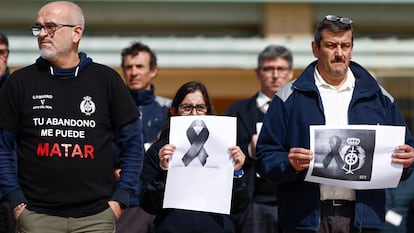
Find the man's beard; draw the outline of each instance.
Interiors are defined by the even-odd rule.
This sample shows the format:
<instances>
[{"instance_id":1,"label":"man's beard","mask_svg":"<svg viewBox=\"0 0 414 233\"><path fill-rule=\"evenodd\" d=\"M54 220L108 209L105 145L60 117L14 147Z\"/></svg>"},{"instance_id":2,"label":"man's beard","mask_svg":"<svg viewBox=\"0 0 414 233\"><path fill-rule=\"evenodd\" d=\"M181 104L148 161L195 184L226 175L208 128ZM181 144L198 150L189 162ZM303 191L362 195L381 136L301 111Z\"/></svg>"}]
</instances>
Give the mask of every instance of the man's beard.
<instances>
[{"instance_id":1,"label":"man's beard","mask_svg":"<svg viewBox=\"0 0 414 233\"><path fill-rule=\"evenodd\" d=\"M42 48L40 50L40 54L42 58L46 60L51 61L57 60L58 56L57 52L53 51L52 49Z\"/></svg>"},{"instance_id":2,"label":"man's beard","mask_svg":"<svg viewBox=\"0 0 414 233\"><path fill-rule=\"evenodd\" d=\"M65 55L69 53L71 50L72 49L71 44L67 46L63 46L60 50L59 52L56 48L57 47L47 48L41 48L40 50L40 54L42 58L47 60L50 61L54 61L58 60L61 55Z\"/></svg>"},{"instance_id":3,"label":"man's beard","mask_svg":"<svg viewBox=\"0 0 414 233\"><path fill-rule=\"evenodd\" d=\"M339 66L334 64L334 65L329 66L329 72L332 76L341 77L347 73L348 68L344 62L343 65L344 66Z\"/></svg>"},{"instance_id":4,"label":"man's beard","mask_svg":"<svg viewBox=\"0 0 414 233\"><path fill-rule=\"evenodd\" d=\"M331 75L338 77L342 77L347 73L347 69L331 69L330 72Z\"/></svg>"}]
</instances>

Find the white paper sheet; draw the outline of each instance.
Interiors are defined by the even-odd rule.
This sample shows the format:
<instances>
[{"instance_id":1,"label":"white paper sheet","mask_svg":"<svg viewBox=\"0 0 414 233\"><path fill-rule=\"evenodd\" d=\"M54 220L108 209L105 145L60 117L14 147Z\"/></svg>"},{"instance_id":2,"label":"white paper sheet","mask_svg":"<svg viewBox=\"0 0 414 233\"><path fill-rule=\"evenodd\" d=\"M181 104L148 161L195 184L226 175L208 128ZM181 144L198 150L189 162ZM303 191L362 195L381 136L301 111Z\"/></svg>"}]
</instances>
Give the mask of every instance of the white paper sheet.
<instances>
[{"instance_id":1,"label":"white paper sheet","mask_svg":"<svg viewBox=\"0 0 414 233\"><path fill-rule=\"evenodd\" d=\"M404 144L405 138L405 127L401 126L359 125L352 125L340 127L317 125L319 126L310 126L310 149L314 152L314 156L306 175L305 180L313 182L344 187L354 189L373 189L392 188L397 187L402 173L403 166L399 164L395 164L391 162L392 156L396 146ZM339 153L341 159L337 161L335 158Z\"/></svg>"},{"instance_id":2,"label":"white paper sheet","mask_svg":"<svg viewBox=\"0 0 414 233\"><path fill-rule=\"evenodd\" d=\"M231 146L236 145L236 118L224 116L178 116L171 118L170 133L170 143L176 145L176 149L170 161L167 175L165 195L164 196L163 208L174 208L226 214L230 214L234 165L228 149ZM200 135L200 131L204 126L204 130L208 130L208 137L203 143L202 147L208 156L204 165L198 157L193 158L186 166L183 159L192 147L196 148L194 141L191 144L187 131L191 127ZM203 122L201 126L191 126L194 121Z\"/></svg>"}]
</instances>

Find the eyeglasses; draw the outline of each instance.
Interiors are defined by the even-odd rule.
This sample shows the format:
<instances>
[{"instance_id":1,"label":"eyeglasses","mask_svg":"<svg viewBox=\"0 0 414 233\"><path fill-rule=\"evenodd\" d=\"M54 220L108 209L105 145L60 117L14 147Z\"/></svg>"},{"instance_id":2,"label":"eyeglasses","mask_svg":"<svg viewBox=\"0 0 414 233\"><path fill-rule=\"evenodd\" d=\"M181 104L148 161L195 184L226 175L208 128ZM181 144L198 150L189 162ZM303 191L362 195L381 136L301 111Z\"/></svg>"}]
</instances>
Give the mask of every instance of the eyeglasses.
<instances>
[{"instance_id":1,"label":"eyeglasses","mask_svg":"<svg viewBox=\"0 0 414 233\"><path fill-rule=\"evenodd\" d=\"M46 29L45 30L49 36L53 36L58 29L62 27L74 27L77 25L61 24L57 24L53 22L48 22L43 25L41 24L36 24L36 25L32 27L32 32L33 36L38 36L41 32L42 29Z\"/></svg>"},{"instance_id":2,"label":"eyeglasses","mask_svg":"<svg viewBox=\"0 0 414 233\"><path fill-rule=\"evenodd\" d=\"M4 56L9 54L9 50L7 49L0 49L0 56Z\"/></svg>"},{"instance_id":3,"label":"eyeglasses","mask_svg":"<svg viewBox=\"0 0 414 233\"><path fill-rule=\"evenodd\" d=\"M196 112L199 113L206 113L208 108L205 104L199 104L195 105L187 104L182 104L178 106L183 112L188 114L192 112L194 108L195 110L196 108Z\"/></svg>"},{"instance_id":4,"label":"eyeglasses","mask_svg":"<svg viewBox=\"0 0 414 233\"><path fill-rule=\"evenodd\" d=\"M291 69L288 67L279 67L267 66L263 66L265 67L261 67L262 72L264 72L266 74L273 74L276 70L278 74L287 74L287 72Z\"/></svg>"},{"instance_id":5,"label":"eyeglasses","mask_svg":"<svg viewBox=\"0 0 414 233\"><path fill-rule=\"evenodd\" d=\"M328 15L324 17L326 18L324 19L335 22L340 22L344 24L352 24L353 21L350 18L340 17L333 15Z\"/></svg>"}]
</instances>

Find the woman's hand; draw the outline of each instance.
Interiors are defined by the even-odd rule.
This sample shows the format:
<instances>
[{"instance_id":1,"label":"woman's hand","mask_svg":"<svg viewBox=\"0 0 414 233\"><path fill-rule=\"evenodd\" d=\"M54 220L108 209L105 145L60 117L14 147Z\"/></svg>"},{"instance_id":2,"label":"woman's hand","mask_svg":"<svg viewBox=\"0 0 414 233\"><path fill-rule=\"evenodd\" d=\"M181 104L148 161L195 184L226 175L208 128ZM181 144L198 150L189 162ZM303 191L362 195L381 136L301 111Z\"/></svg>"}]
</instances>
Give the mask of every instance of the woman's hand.
<instances>
[{"instance_id":1,"label":"woman's hand","mask_svg":"<svg viewBox=\"0 0 414 233\"><path fill-rule=\"evenodd\" d=\"M171 157L175 150L176 146L172 144L166 144L160 149L158 155L160 162L160 166L165 170L169 169L168 168L169 162L170 157Z\"/></svg>"},{"instance_id":2,"label":"woman's hand","mask_svg":"<svg viewBox=\"0 0 414 233\"><path fill-rule=\"evenodd\" d=\"M245 155L242 151L239 146L232 146L228 149L230 150L230 154L233 159L235 165L234 166L234 171L237 171L241 169L245 162L246 155L245 157Z\"/></svg>"}]
</instances>

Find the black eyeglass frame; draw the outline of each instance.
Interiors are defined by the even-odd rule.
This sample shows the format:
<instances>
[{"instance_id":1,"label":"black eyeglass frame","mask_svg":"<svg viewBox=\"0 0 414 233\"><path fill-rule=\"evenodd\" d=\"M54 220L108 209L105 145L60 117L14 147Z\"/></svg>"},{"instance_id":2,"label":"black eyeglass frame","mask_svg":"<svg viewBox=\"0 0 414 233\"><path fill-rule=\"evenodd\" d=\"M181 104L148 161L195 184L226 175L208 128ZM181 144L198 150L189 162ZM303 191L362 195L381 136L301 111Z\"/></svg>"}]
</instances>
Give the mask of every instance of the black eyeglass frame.
<instances>
[{"instance_id":1,"label":"black eyeglass frame","mask_svg":"<svg viewBox=\"0 0 414 233\"><path fill-rule=\"evenodd\" d=\"M53 36L57 30L61 28L62 27L70 27L72 28L78 25L64 24L60 24L52 22L48 22L43 25L41 24L37 24L31 28L32 30L32 35L34 36L38 36L41 32L42 29L44 29L46 33L50 36Z\"/></svg>"},{"instance_id":2,"label":"black eyeglass frame","mask_svg":"<svg viewBox=\"0 0 414 233\"><path fill-rule=\"evenodd\" d=\"M345 24L351 24L354 22L349 18L345 17L341 17L334 15L326 15L325 18L326 20L334 22L339 22Z\"/></svg>"},{"instance_id":3,"label":"black eyeglass frame","mask_svg":"<svg viewBox=\"0 0 414 233\"><path fill-rule=\"evenodd\" d=\"M0 49L0 56L4 56L9 54L10 53L9 49Z\"/></svg>"},{"instance_id":4,"label":"black eyeglass frame","mask_svg":"<svg viewBox=\"0 0 414 233\"><path fill-rule=\"evenodd\" d=\"M263 66L259 68L261 69L260 70L265 73L274 73L276 70L278 73L279 74L287 74L291 68L292 67L279 67L267 66Z\"/></svg>"},{"instance_id":5,"label":"black eyeglass frame","mask_svg":"<svg viewBox=\"0 0 414 233\"><path fill-rule=\"evenodd\" d=\"M180 104L178 107L183 110L183 111L187 113L190 113L194 110L192 109L196 109L196 112L199 113L206 113L208 110L208 106L204 104L198 104L194 105L188 104Z\"/></svg>"}]
</instances>

